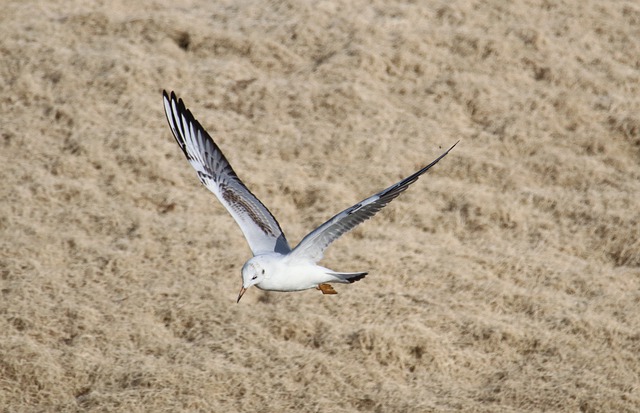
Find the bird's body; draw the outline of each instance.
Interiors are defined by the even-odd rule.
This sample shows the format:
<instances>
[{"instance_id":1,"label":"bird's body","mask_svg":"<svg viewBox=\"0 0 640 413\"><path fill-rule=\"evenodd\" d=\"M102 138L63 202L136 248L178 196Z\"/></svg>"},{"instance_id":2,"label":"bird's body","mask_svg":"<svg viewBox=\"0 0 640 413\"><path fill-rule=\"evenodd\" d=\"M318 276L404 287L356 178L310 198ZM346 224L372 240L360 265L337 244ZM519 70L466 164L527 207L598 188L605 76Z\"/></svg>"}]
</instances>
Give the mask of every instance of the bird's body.
<instances>
[{"instance_id":1,"label":"bird's body","mask_svg":"<svg viewBox=\"0 0 640 413\"><path fill-rule=\"evenodd\" d=\"M174 136L187 159L195 169L200 180L219 200L237 222L254 254L242 267L242 278L243 282L238 301L249 286L271 291L299 291L314 288L321 290L325 294L337 294L329 283L352 283L366 277L366 272L347 273L339 272L317 265L328 245L360 223L374 215L418 179L423 174L451 151L457 142L435 160L412 175L342 211L311 232L293 249L289 245L284 234L277 221L265 206L249 190L238 177L218 146L185 106L181 99L177 99L173 91L170 96L164 91L163 96L165 112Z\"/></svg>"},{"instance_id":2,"label":"bird's body","mask_svg":"<svg viewBox=\"0 0 640 413\"><path fill-rule=\"evenodd\" d=\"M263 275L262 281L255 286L263 290L287 292L294 291L300 291L317 287L322 284L331 283L348 283L356 281L354 278L361 279L368 273L337 273L329 269L316 264L309 260L302 260L293 258L288 254L272 253L268 253L252 257L243 265L243 272L254 270L256 274ZM264 274L260 273L264 269Z\"/></svg>"}]
</instances>

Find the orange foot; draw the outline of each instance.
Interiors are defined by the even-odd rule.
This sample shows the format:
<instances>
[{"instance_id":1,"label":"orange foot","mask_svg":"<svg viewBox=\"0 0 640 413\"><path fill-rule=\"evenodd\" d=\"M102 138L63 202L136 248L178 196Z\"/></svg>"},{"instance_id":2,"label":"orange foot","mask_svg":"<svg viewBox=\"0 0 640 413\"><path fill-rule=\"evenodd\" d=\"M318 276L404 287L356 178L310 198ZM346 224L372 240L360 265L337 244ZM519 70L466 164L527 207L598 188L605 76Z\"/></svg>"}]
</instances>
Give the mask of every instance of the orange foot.
<instances>
[{"instance_id":1,"label":"orange foot","mask_svg":"<svg viewBox=\"0 0 640 413\"><path fill-rule=\"evenodd\" d=\"M337 291L329 284L319 284L316 288L321 291L322 291L323 294L337 294Z\"/></svg>"}]
</instances>

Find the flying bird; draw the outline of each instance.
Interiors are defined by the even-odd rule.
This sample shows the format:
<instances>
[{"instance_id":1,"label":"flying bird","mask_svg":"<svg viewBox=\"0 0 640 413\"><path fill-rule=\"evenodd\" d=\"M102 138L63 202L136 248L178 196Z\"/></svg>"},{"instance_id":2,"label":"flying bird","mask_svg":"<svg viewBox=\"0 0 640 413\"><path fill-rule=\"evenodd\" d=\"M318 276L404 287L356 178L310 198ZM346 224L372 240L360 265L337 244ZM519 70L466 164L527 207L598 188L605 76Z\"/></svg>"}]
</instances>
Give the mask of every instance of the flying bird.
<instances>
[{"instance_id":1,"label":"flying bird","mask_svg":"<svg viewBox=\"0 0 640 413\"><path fill-rule=\"evenodd\" d=\"M203 185L214 194L235 220L245 236L253 255L241 268L242 284L237 303L250 286L255 286L263 290L288 292L316 288L324 294L337 294L330 283L352 283L365 277L368 272L338 272L316 264L323 256L324 250L334 241L377 213L450 152L458 142L429 164L408 177L340 212L305 236L295 248L290 247L278 222L266 207L241 181L217 145L180 99L172 91L170 95L163 91L164 108L170 128L180 148L196 172Z\"/></svg>"}]
</instances>

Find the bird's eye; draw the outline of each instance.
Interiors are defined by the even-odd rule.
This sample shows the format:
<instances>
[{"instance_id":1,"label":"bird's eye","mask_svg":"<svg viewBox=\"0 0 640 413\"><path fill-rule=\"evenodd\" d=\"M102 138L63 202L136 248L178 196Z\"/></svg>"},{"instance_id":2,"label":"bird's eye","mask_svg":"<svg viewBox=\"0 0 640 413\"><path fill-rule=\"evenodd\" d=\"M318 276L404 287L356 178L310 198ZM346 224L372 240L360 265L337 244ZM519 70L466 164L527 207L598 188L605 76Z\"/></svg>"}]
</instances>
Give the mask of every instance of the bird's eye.
<instances>
[{"instance_id":1,"label":"bird's eye","mask_svg":"<svg viewBox=\"0 0 640 413\"><path fill-rule=\"evenodd\" d=\"M257 279L257 275L255 275L252 277L252 281L253 280Z\"/></svg>"},{"instance_id":2,"label":"bird's eye","mask_svg":"<svg viewBox=\"0 0 640 413\"><path fill-rule=\"evenodd\" d=\"M265 274L265 270L263 268L262 270L262 274L264 275Z\"/></svg>"}]
</instances>

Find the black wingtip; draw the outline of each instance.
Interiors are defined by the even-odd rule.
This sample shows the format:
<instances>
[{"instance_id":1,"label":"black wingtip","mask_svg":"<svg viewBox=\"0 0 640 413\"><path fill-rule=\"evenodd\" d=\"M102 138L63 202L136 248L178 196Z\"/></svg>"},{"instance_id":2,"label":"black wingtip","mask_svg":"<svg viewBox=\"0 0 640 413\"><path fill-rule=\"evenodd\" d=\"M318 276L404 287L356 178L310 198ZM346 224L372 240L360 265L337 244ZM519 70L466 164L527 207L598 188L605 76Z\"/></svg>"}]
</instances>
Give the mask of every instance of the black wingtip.
<instances>
[{"instance_id":1,"label":"black wingtip","mask_svg":"<svg viewBox=\"0 0 640 413\"><path fill-rule=\"evenodd\" d=\"M420 176L428 171L432 167L436 164L450 152L461 140L458 140L447 150L429 164L425 166L410 176L399 182L391 186L378 194L381 198L389 194L393 194L391 199L395 198L398 194L406 189L412 184L417 181Z\"/></svg>"},{"instance_id":2,"label":"black wingtip","mask_svg":"<svg viewBox=\"0 0 640 413\"><path fill-rule=\"evenodd\" d=\"M167 92L164 88L162 93L164 99L170 102L174 101L178 101L179 103L183 100L182 99L178 99L177 96L174 91L168 92Z\"/></svg>"},{"instance_id":3,"label":"black wingtip","mask_svg":"<svg viewBox=\"0 0 640 413\"><path fill-rule=\"evenodd\" d=\"M457 142L456 142L448 149L437 158L429 164L413 175L416 177L416 178L424 173L429 169L436 164L450 152L460 141L459 139Z\"/></svg>"},{"instance_id":4,"label":"black wingtip","mask_svg":"<svg viewBox=\"0 0 640 413\"><path fill-rule=\"evenodd\" d=\"M449 153L460 141L461 140L458 140L448 149L441 155L428 166L432 166Z\"/></svg>"}]
</instances>

